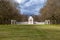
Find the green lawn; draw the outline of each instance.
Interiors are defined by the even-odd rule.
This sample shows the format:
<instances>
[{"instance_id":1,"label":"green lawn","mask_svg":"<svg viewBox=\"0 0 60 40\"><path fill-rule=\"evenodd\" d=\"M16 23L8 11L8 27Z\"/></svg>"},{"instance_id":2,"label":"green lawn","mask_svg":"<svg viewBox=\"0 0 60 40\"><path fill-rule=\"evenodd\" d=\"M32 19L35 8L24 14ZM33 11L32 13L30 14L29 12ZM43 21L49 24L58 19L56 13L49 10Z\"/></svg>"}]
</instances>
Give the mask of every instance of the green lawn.
<instances>
[{"instance_id":1,"label":"green lawn","mask_svg":"<svg viewBox=\"0 0 60 40\"><path fill-rule=\"evenodd\" d=\"M0 40L60 40L60 25L0 25Z\"/></svg>"}]
</instances>

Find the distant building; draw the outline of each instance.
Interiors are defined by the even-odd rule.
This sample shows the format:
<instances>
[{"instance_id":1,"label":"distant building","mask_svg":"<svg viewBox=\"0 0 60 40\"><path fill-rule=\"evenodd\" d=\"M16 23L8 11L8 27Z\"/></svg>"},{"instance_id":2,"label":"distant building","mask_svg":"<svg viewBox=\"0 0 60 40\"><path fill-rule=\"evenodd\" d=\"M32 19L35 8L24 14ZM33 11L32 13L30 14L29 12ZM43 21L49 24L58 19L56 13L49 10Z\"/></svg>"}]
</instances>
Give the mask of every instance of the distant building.
<instances>
[{"instance_id":1,"label":"distant building","mask_svg":"<svg viewBox=\"0 0 60 40\"><path fill-rule=\"evenodd\" d=\"M50 20L45 20L45 24L50 24Z\"/></svg>"},{"instance_id":2,"label":"distant building","mask_svg":"<svg viewBox=\"0 0 60 40\"><path fill-rule=\"evenodd\" d=\"M16 24L16 20L11 20L11 24Z\"/></svg>"},{"instance_id":3,"label":"distant building","mask_svg":"<svg viewBox=\"0 0 60 40\"><path fill-rule=\"evenodd\" d=\"M47 24L51 24L50 20L45 20L44 22L40 22L34 21L33 17L31 16L29 16L28 19L28 21L24 22L18 22L15 20L11 20L11 24L39 24L41 25L44 24L42 25Z\"/></svg>"},{"instance_id":4,"label":"distant building","mask_svg":"<svg viewBox=\"0 0 60 40\"><path fill-rule=\"evenodd\" d=\"M28 19L28 24L34 24L33 19L32 15L31 17L30 15Z\"/></svg>"}]
</instances>

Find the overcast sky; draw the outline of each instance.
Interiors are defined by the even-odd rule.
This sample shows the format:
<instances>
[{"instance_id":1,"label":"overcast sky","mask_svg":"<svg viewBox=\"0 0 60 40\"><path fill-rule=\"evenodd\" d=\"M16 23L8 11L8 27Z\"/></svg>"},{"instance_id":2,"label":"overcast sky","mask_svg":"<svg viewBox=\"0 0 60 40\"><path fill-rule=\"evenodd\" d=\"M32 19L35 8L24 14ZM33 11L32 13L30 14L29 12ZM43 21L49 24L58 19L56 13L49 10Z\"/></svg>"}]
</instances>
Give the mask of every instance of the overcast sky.
<instances>
[{"instance_id":1,"label":"overcast sky","mask_svg":"<svg viewBox=\"0 0 60 40\"><path fill-rule=\"evenodd\" d=\"M32 15L32 14L37 15L39 14L39 10L43 7L46 1L47 0L15 0L21 5L19 5L21 13L23 14Z\"/></svg>"}]
</instances>

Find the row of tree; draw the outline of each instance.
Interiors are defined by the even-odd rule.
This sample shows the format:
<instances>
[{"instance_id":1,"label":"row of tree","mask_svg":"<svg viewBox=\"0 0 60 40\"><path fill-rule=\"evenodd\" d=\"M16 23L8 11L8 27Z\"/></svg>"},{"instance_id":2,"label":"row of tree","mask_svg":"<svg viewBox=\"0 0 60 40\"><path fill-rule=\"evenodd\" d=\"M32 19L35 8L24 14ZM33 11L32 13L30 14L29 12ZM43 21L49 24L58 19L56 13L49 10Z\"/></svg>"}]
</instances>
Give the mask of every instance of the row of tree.
<instances>
[{"instance_id":1,"label":"row of tree","mask_svg":"<svg viewBox=\"0 0 60 40\"><path fill-rule=\"evenodd\" d=\"M20 11L16 8L18 5L19 4L11 0L6 1L8 0L0 0L0 24L10 24L11 22L11 20L24 21L28 21L28 17L29 16L20 14ZM47 2L45 6L41 9L40 14L41 15L33 15L34 21L38 21L38 22L47 20L51 20L51 23L56 24L54 23L59 24L60 24L60 0L47 0Z\"/></svg>"},{"instance_id":2,"label":"row of tree","mask_svg":"<svg viewBox=\"0 0 60 40\"><path fill-rule=\"evenodd\" d=\"M0 0L0 24L10 24L11 20L13 20L22 21L22 17L23 17L20 13L20 11L15 7L17 6L15 2L13 3L15 4L11 4L14 2L10 3L12 2L8 0L9 1L5 0Z\"/></svg>"},{"instance_id":3,"label":"row of tree","mask_svg":"<svg viewBox=\"0 0 60 40\"><path fill-rule=\"evenodd\" d=\"M40 15L41 21L48 20L52 20L50 21L54 24L57 23L55 24L60 24L60 0L47 0L47 2L45 6L44 5L44 9L43 7L40 12L41 14Z\"/></svg>"}]
</instances>

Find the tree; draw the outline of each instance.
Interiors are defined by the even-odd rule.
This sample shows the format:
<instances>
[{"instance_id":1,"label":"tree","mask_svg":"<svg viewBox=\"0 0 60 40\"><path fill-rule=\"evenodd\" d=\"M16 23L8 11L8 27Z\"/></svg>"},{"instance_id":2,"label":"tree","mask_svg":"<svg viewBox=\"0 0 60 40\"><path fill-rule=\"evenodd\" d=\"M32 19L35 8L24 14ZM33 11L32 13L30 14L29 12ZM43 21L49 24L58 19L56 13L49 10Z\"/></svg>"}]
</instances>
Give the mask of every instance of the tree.
<instances>
[{"instance_id":1,"label":"tree","mask_svg":"<svg viewBox=\"0 0 60 40\"><path fill-rule=\"evenodd\" d=\"M0 24L10 24L10 22L12 19L19 20L16 18L22 17L20 16L22 15L18 13L20 12L16 9L16 6L12 6L10 2L11 1L1 0L0 3ZM20 19L21 19L22 18L20 18Z\"/></svg>"},{"instance_id":2,"label":"tree","mask_svg":"<svg viewBox=\"0 0 60 40\"><path fill-rule=\"evenodd\" d=\"M47 0L46 6L43 6L45 7L41 9L41 16L42 20L49 20L47 19L52 20L56 20L56 23L59 24L60 23L59 19L60 21L60 0Z\"/></svg>"}]
</instances>

